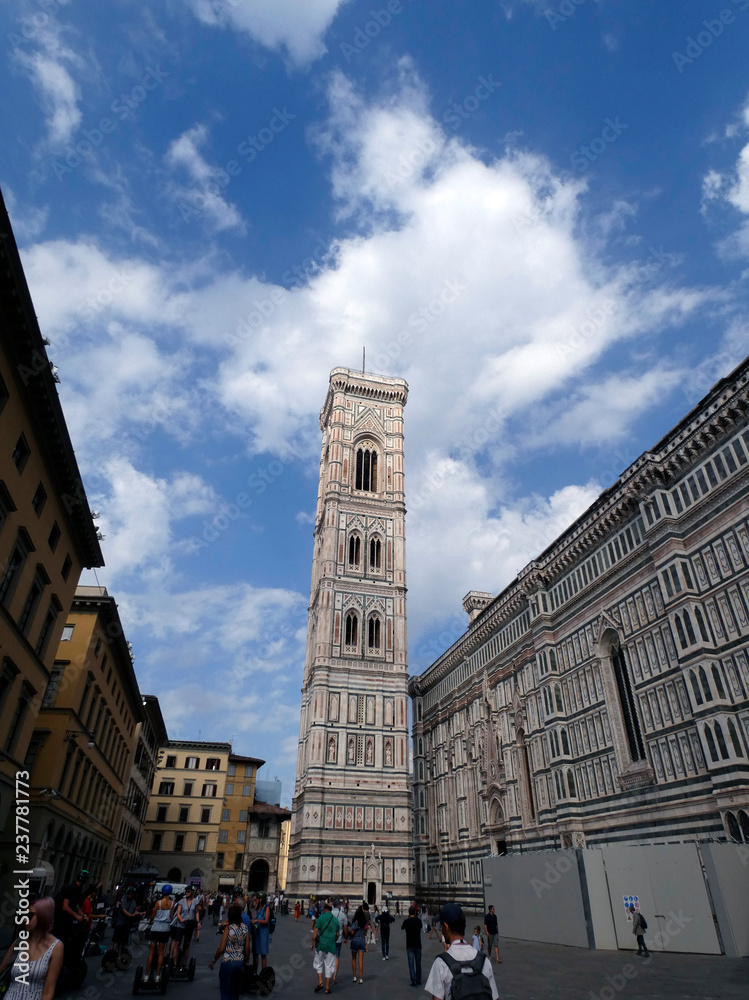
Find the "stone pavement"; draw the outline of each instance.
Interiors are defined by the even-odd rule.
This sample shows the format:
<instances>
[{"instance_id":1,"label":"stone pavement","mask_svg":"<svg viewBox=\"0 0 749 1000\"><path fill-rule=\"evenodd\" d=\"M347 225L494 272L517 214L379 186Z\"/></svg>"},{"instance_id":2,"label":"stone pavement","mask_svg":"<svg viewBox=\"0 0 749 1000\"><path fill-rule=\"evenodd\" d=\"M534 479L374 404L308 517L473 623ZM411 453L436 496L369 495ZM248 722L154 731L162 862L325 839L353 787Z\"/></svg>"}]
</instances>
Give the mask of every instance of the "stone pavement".
<instances>
[{"instance_id":1,"label":"stone pavement","mask_svg":"<svg viewBox=\"0 0 749 1000\"><path fill-rule=\"evenodd\" d=\"M749 959L670 954L655 954L650 961L638 959L630 952L603 952L503 940L501 946L502 964L494 968L502 1000L711 1000L749 1000ZM344 944L336 993L344 1000L400 1000L427 996L423 989L410 988L404 934L395 923L391 935L391 961L382 962L379 943L364 956L364 984L352 983L350 953ZM279 1000L313 997L317 979L313 971L308 920L279 916L269 960L278 975L273 997ZM219 940L209 922L203 929L201 939L194 951L198 964L195 982L171 982L166 996L176 1000L219 1000L218 971L206 968ZM136 961L128 971L109 975L99 971L99 962L91 959L87 981L79 992L67 995L73 1000L107 1000L111 997L131 996ZM423 981L441 945L434 938L423 943Z\"/></svg>"}]
</instances>

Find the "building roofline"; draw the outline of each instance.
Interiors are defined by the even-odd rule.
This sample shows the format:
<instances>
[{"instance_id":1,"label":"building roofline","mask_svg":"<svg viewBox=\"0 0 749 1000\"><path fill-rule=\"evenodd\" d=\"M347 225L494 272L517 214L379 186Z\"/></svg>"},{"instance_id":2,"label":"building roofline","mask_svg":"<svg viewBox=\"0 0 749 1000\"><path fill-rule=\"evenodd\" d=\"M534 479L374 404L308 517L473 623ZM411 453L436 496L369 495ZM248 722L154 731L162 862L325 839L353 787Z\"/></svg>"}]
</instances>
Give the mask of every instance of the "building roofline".
<instances>
[{"instance_id":1,"label":"building roofline","mask_svg":"<svg viewBox=\"0 0 749 1000\"><path fill-rule=\"evenodd\" d=\"M159 700L157 696L145 694L142 697L143 704L146 715L154 731L157 745L161 746L168 741L168 734L165 721L162 713Z\"/></svg>"},{"instance_id":2,"label":"building roofline","mask_svg":"<svg viewBox=\"0 0 749 1000\"><path fill-rule=\"evenodd\" d=\"M14 372L14 384L22 400L39 448L44 454L46 472L61 503L78 556L83 566L90 568L104 566L96 525L93 521L44 342L37 318L8 213L0 190L0 299L4 307L0 312L0 336Z\"/></svg>"}]
</instances>

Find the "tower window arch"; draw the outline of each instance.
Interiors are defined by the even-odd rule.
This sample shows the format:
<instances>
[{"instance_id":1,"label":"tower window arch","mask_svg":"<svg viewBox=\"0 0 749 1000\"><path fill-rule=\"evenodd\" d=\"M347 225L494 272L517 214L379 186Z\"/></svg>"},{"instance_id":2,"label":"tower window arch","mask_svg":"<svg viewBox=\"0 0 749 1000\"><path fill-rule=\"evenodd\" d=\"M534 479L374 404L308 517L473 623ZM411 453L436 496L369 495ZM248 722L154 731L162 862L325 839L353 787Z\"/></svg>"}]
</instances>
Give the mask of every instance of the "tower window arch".
<instances>
[{"instance_id":1,"label":"tower window arch","mask_svg":"<svg viewBox=\"0 0 749 1000\"><path fill-rule=\"evenodd\" d=\"M728 759L729 755L722 728L721 724L719 722L715 722L715 734L721 757L724 760Z\"/></svg>"},{"instance_id":2,"label":"tower window arch","mask_svg":"<svg viewBox=\"0 0 749 1000\"><path fill-rule=\"evenodd\" d=\"M575 782L572 770L568 768L567 773L567 782L570 798L576 798L577 796Z\"/></svg>"},{"instance_id":3,"label":"tower window arch","mask_svg":"<svg viewBox=\"0 0 749 1000\"><path fill-rule=\"evenodd\" d=\"M554 685L554 691L556 707L557 711L564 712L564 709L562 697L561 688L559 684Z\"/></svg>"},{"instance_id":4,"label":"tower window arch","mask_svg":"<svg viewBox=\"0 0 749 1000\"><path fill-rule=\"evenodd\" d=\"M695 615L702 639L706 642L710 641L709 637L703 616L699 608L694 608Z\"/></svg>"},{"instance_id":5,"label":"tower window arch","mask_svg":"<svg viewBox=\"0 0 749 1000\"><path fill-rule=\"evenodd\" d=\"M376 572L381 570L382 562L382 543L379 537L374 536L369 540L369 569Z\"/></svg>"},{"instance_id":6,"label":"tower window arch","mask_svg":"<svg viewBox=\"0 0 749 1000\"><path fill-rule=\"evenodd\" d=\"M700 680L706 701L712 701L712 694L709 685L706 673L703 666L700 666L699 673Z\"/></svg>"},{"instance_id":7,"label":"tower window arch","mask_svg":"<svg viewBox=\"0 0 749 1000\"><path fill-rule=\"evenodd\" d=\"M717 665L713 663L712 669L712 673L719 699L726 699L726 695L723 683L719 669Z\"/></svg>"},{"instance_id":8,"label":"tower window arch","mask_svg":"<svg viewBox=\"0 0 749 1000\"><path fill-rule=\"evenodd\" d=\"M420 807L423 808L425 807L425 798L424 791L420 789Z\"/></svg>"},{"instance_id":9,"label":"tower window arch","mask_svg":"<svg viewBox=\"0 0 749 1000\"><path fill-rule=\"evenodd\" d=\"M361 564L361 538L357 533L353 533L349 538L348 555L348 563L350 568L359 568Z\"/></svg>"},{"instance_id":10,"label":"tower window arch","mask_svg":"<svg viewBox=\"0 0 749 1000\"><path fill-rule=\"evenodd\" d=\"M728 719L727 723L729 734L736 756L743 757L744 753L739 736L732 720Z\"/></svg>"},{"instance_id":11,"label":"tower window arch","mask_svg":"<svg viewBox=\"0 0 749 1000\"><path fill-rule=\"evenodd\" d=\"M690 669L690 679L695 699L697 706L702 705L704 700L697 681L694 671Z\"/></svg>"},{"instance_id":12,"label":"tower window arch","mask_svg":"<svg viewBox=\"0 0 749 1000\"><path fill-rule=\"evenodd\" d=\"M381 650L381 623L378 616L374 615L369 618L368 625L367 647L370 651L377 652Z\"/></svg>"},{"instance_id":13,"label":"tower window arch","mask_svg":"<svg viewBox=\"0 0 749 1000\"><path fill-rule=\"evenodd\" d=\"M356 458L355 489L367 492L377 492L378 456L376 449L372 446L366 445L357 449Z\"/></svg>"},{"instance_id":14,"label":"tower window arch","mask_svg":"<svg viewBox=\"0 0 749 1000\"><path fill-rule=\"evenodd\" d=\"M674 617L675 623L680 645L682 649L685 649L687 645L687 642L681 620L677 613Z\"/></svg>"},{"instance_id":15,"label":"tower window arch","mask_svg":"<svg viewBox=\"0 0 749 1000\"><path fill-rule=\"evenodd\" d=\"M706 726L704 731L707 745L710 757L713 762L718 762L718 755L713 735L709 726Z\"/></svg>"},{"instance_id":16,"label":"tower window arch","mask_svg":"<svg viewBox=\"0 0 749 1000\"><path fill-rule=\"evenodd\" d=\"M347 647L358 648L359 636L359 622L358 617L354 611L349 611L346 616L345 621L345 643Z\"/></svg>"},{"instance_id":17,"label":"tower window arch","mask_svg":"<svg viewBox=\"0 0 749 1000\"><path fill-rule=\"evenodd\" d=\"M562 747L564 754L569 755L570 753L569 739L568 738L567 730L563 728L561 732Z\"/></svg>"},{"instance_id":18,"label":"tower window arch","mask_svg":"<svg viewBox=\"0 0 749 1000\"><path fill-rule=\"evenodd\" d=\"M696 637L693 628L690 615L688 609L683 612L684 624L690 644L694 644L696 641Z\"/></svg>"}]
</instances>

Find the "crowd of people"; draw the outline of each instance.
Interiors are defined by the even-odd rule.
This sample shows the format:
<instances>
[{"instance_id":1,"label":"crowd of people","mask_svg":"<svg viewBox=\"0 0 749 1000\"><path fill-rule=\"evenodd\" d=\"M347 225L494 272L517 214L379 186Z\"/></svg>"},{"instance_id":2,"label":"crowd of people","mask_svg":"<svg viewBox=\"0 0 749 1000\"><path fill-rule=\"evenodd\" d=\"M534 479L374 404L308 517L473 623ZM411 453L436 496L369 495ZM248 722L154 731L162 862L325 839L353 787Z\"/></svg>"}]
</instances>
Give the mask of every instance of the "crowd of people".
<instances>
[{"instance_id":1,"label":"crowd of people","mask_svg":"<svg viewBox=\"0 0 749 1000\"><path fill-rule=\"evenodd\" d=\"M4 1000L52 1000L63 967L81 959L86 940L96 922L111 919L113 949L119 953L126 947L136 924L148 937L149 947L145 974L158 984L168 954L173 969L187 967L192 940L199 940L201 925L210 917L221 938L208 965L212 970L218 963L220 1000L236 1000L245 989L248 978L267 968L271 934L283 901L263 892L248 894L239 886L230 892L203 893L199 887L189 886L176 898L171 884L161 885L158 892L147 894L130 886L109 900L99 887L87 884L87 873L83 871L53 898L39 898L28 907L25 953L12 945L0 965L0 973L12 963L11 983ZM428 975L424 989L437 1000L449 997L454 974L471 972L478 977L487 1000L498 998L491 960L499 964L498 923L494 907L489 906L482 925L475 925L470 945L466 939L466 918L460 906L452 902L431 915L426 905L411 904L399 928L403 931L411 986L422 986L422 939L436 934L443 947ZM400 918L400 904L369 907L363 900L352 912L348 899L310 900L307 915L310 921L313 968L318 979L313 992L331 993L338 980L343 945L349 945L353 983L364 983L364 955L379 942L382 961L389 961L392 925ZM301 899L293 908L296 921L305 913Z\"/></svg>"},{"instance_id":2,"label":"crowd of people","mask_svg":"<svg viewBox=\"0 0 749 1000\"><path fill-rule=\"evenodd\" d=\"M483 933L481 925L475 926L471 945L465 940L466 920L462 908L456 903L447 904L431 916L426 905L420 906L415 902L408 907L408 914L400 925L405 937L406 952L411 987L422 986L422 938L436 933L444 949L434 962L425 985L425 990L438 1000L450 997L454 975L471 974L481 978L477 982L487 998L497 999L498 994L493 972L491 955L493 950L496 963L500 963L498 944L498 923L494 907L490 906L484 918ZM348 943L351 952L352 982L362 984L364 980L364 955L379 936L383 961L389 961L391 926L397 920L386 904L381 910L374 904L371 912L368 903L362 901L350 918L348 900L330 897L322 901L311 900L308 912L312 931L313 970L318 976L314 991L330 994L338 979L342 946ZM293 909L297 921L303 913L303 903L299 900Z\"/></svg>"}]
</instances>

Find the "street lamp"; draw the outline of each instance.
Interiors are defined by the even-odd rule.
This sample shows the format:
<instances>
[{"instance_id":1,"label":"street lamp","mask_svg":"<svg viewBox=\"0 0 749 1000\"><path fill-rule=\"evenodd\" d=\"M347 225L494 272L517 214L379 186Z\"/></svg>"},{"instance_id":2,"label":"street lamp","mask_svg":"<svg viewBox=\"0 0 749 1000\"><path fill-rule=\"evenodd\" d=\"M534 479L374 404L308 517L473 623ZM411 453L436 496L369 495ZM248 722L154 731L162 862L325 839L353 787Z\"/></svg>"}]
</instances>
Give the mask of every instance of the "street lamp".
<instances>
[{"instance_id":1,"label":"street lamp","mask_svg":"<svg viewBox=\"0 0 749 1000\"><path fill-rule=\"evenodd\" d=\"M88 733L82 730L67 730L65 734L65 739L74 743L76 735L87 735L87 745L89 749L93 749L96 745L95 740L95 734L92 732Z\"/></svg>"}]
</instances>

